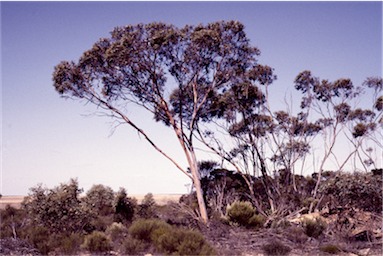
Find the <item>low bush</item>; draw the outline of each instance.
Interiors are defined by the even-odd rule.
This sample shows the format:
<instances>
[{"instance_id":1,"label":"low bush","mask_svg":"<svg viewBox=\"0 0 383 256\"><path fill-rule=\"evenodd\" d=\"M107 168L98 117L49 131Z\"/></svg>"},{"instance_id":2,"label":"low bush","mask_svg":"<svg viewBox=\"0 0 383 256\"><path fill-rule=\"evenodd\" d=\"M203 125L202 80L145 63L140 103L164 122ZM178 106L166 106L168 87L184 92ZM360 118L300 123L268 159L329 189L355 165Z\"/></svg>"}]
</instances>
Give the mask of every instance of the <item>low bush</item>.
<instances>
[{"instance_id":1,"label":"low bush","mask_svg":"<svg viewBox=\"0 0 383 256\"><path fill-rule=\"evenodd\" d=\"M52 235L50 240L49 243L52 248L54 248L55 253L59 254L60 255L73 255L77 253L80 249L84 239L82 235L78 233L74 233L70 234L58 234Z\"/></svg>"},{"instance_id":2,"label":"low bush","mask_svg":"<svg viewBox=\"0 0 383 256\"><path fill-rule=\"evenodd\" d=\"M181 239L176 252L179 255L214 255L216 254L214 250L205 240L201 233L191 230L180 230L180 235L182 239Z\"/></svg>"},{"instance_id":3,"label":"low bush","mask_svg":"<svg viewBox=\"0 0 383 256\"><path fill-rule=\"evenodd\" d=\"M159 253L182 255L209 255L216 254L214 250L205 240L202 234L196 231L177 228L170 225L160 220L152 219L147 220L145 219L141 219L132 223L131 227L129 229L129 233L133 239L139 240L148 244L153 244ZM135 247L140 245L133 241L130 245L128 241L127 243L129 253L134 253Z\"/></svg>"},{"instance_id":4,"label":"low bush","mask_svg":"<svg viewBox=\"0 0 383 256\"><path fill-rule=\"evenodd\" d=\"M341 252L341 249L337 246L333 244L326 244L328 245L323 245L319 247L319 250L326 253L331 254L337 254Z\"/></svg>"},{"instance_id":5,"label":"low bush","mask_svg":"<svg viewBox=\"0 0 383 256\"><path fill-rule=\"evenodd\" d=\"M262 246L262 250L264 251L266 255L287 255L291 250L291 248L285 245L279 241L275 240L274 240Z\"/></svg>"},{"instance_id":6,"label":"low bush","mask_svg":"<svg viewBox=\"0 0 383 256\"><path fill-rule=\"evenodd\" d=\"M149 194L146 194L142 202L138 207L138 211L137 213L140 218L143 218L148 219L157 217L156 214L156 212L157 206L152 193L147 193Z\"/></svg>"},{"instance_id":7,"label":"low bush","mask_svg":"<svg viewBox=\"0 0 383 256\"><path fill-rule=\"evenodd\" d=\"M302 227L292 226L290 226L290 227L286 229L286 233L287 239L297 244L301 244L305 243L308 239L308 237Z\"/></svg>"},{"instance_id":8,"label":"low bush","mask_svg":"<svg viewBox=\"0 0 383 256\"><path fill-rule=\"evenodd\" d=\"M264 223L265 225L266 220L267 219L263 216L259 214L254 214L248 221L248 226L255 228L259 228L263 227Z\"/></svg>"},{"instance_id":9,"label":"low bush","mask_svg":"<svg viewBox=\"0 0 383 256\"><path fill-rule=\"evenodd\" d=\"M124 241L122 246L123 254L128 255L137 255L144 250L145 250L146 246L145 242L142 241L131 237L129 237Z\"/></svg>"},{"instance_id":10,"label":"low bush","mask_svg":"<svg viewBox=\"0 0 383 256\"><path fill-rule=\"evenodd\" d=\"M255 212L255 210L250 202L239 201L235 201L235 202L231 204L227 207L227 211L226 211L228 219L233 222L243 226L248 226L249 224L249 220L254 216Z\"/></svg>"},{"instance_id":11,"label":"low bush","mask_svg":"<svg viewBox=\"0 0 383 256\"><path fill-rule=\"evenodd\" d=\"M134 222L133 222L128 231L130 235L134 238L145 241L146 242L151 242L152 240L153 232L158 229L163 228L171 228L171 226L165 222L157 219L151 219L147 220L145 219L141 219Z\"/></svg>"},{"instance_id":12,"label":"low bush","mask_svg":"<svg viewBox=\"0 0 383 256\"><path fill-rule=\"evenodd\" d=\"M108 226L105 232L105 234L109 237L111 241L116 242L120 241L126 238L124 237L127 237L128 231L128 230L122 223L117 223L115 222Z\"/></svg>"},{"instance_id":13,"label":"low bush","mask_svg":"<svg viewBox=\"0 0 383 256\"><path fill-rule=\"evenodd\" d=\"M47 228L43 226L36 225L38 226L33 226L25 230L25 233L22 235L25 236L27 241L31 244L42 254L46 255L54 249L55 248L52 248L49 242L50 241L51 233L50 233L48 228Z\"/></svg>"},{"instance_id":14,"label":"low bush","mask_svg":"<svg viewBox=\"0 0 383 256\"><path fill-rule=\"evenodd\" d=\"M381 175L374 175L371 173L342 173L340 172L324 182L320 189L321 194L329 198L329 205L330 209L341 207L352 207L381 214L383 198L382 188L383 182Z\"/></svg>"},{"instance_id":15,"label":"low bush","mask_svg":"<svg viewBox=\"0 0 383 256\"><path fill-rule=\"evenodd\" d=\"M317 238L321 235L326 228L327 225L326 224L322 219L323 218L316 218L314 219L305 219L303 222L303 227L306 235L310 237Z\"/></svg>"},{"instance_id":16,"label":"low bush","mask_svg":"<svg viewBox=\"0 0 383 256\"><path fill-rule=\"evenodd\" d=\"M107 237L105 233L97 231L95 231L90 234L86 236L85 237L84 243L82 244L82 248L87 250L93 253L98 253L110 251L112 248L111 242L109 238Z\"/></svg>"}]
</instances>

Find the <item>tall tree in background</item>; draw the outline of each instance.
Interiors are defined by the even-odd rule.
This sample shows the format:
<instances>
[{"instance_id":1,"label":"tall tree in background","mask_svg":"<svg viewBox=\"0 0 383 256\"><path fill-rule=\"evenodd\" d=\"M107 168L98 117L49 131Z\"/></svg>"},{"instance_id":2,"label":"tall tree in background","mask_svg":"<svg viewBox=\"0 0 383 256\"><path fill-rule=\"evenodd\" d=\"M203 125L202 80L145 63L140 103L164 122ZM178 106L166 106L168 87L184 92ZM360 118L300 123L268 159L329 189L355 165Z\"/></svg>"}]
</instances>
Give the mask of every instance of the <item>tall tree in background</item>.
<instances>
[{"instance_id":1,"label":"tall tree in background","mask_svg":"<svg viewBox=\"0 0 383 256\"><path fill-rule=\"evenodd\" d=\"M367 166L375 163L371 157L367 152L374 149L364 142L370 141L370 145L374 146L376 150L382 150L381 133L383 112L382 109L382 78L367 78L362 87L355 86L350 79L339 79L335 81L323 80L313 76L310 71L303 71L295 78L295 88L302 93L301 109L305 111L317 119L316 123L321 126L321 137L323 144L323 152L319 158L319 168L316 169L318 176L317 182L312 196L316 198L321 179L321 175L323 171L325 164L331 160L337 164L336 170L343 170L346 164L354 157L354 170L357 170L357 164L367 171ZM362 100L362 96L366 96L366 89L372 89L372 104L368 108L363 109L358 106ZM346 155L343 159L338 156L335 149L337 145L343 144L342 148L344 149L348 140L350 146L350 151L343 150Z\"/></svg>"},{"instance_id":2,"label":"tall tree in background","mask_svg":"<svg viewBox=\"0 0 383 256\"><path fill-rule=\"evenodd\" d=\"M257 63L258 49L250 45L242 24L234 21L227 21L195 26L186 26L180 29L174 26L161 23L142 24L115 28L111 33L111 37L101 39L94 44L93 48L85 52L77 63L64 61L55 67L53 78L55 89L62 95L87 101L107 111L115 118L128 124L140 134L161 154L168 159L181 171L192 179L196 191L199 207L199 212L203 221L207 222L208 218L200 182L200 175L198 170L195 139L196 134L201 132L200 123L212 121L212 112L220 110L217 101L229 90L246 92L256 90L252 85L262 74ZM151 136L139 127L130 117L127 111L129 104L135 104L152 113L156 121L162 122L173 130L185 155L190 172L180 166L178 162L159 147Z\"/></svg>"}]
</instances>

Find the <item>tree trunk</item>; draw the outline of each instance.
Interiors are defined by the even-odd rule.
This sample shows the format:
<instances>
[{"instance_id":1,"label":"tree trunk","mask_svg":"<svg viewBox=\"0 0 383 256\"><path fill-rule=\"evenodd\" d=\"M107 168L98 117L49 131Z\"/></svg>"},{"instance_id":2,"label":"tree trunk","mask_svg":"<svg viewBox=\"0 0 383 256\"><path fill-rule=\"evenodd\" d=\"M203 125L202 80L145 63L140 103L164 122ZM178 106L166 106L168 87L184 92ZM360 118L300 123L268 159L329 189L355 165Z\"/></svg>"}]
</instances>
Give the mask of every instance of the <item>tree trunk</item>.
<instances>
[{"instance_id":1,"label":"tree trunk","mask_svg":"<svg viewBox=\"0 0 383 256\"><path fill-rule=\"evenodd\" d=\"M192 177L196 192L197 199L200 213L202 221L206 224L208 223L208 217L206 205L203 195L203 192L200 179L200 175L198 171L198 169L196 157L194 151L190 151L191 156L192 157L187 159L191 161L189 164Z\"/></svg>"}]
</instances>

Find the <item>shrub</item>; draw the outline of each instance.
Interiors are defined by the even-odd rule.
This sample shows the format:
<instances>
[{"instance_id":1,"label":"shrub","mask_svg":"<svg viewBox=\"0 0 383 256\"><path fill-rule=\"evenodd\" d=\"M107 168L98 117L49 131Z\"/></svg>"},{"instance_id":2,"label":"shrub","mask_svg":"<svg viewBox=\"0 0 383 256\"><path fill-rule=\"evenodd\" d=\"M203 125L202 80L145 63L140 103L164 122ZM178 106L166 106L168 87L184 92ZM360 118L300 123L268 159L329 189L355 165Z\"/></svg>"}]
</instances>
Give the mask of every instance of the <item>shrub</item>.
<instances>
[{"instance_id":1,"label":"shrub","mask_svg":"<svg viewBox=\"0 0 383 256\"><path fill-rule=\"evenodd\" d=\"M31 193L25 199L22 204L24 209L32 220L32 221L38 225L45 226L51 233L68 232L76 232L83 229L90 221L89 214L84 209L79 198L79 194L83 191L78 186L78 182L72 178L69 183L58 186L52 189L46 189L39 185L36 187L30 189Z\"/></svg>"},{"instance_id":2,"label":"shrub","mask_svg":"<svg viewBox=\"0 0 383 256\"><path fill-rule=\"evenodd\" d=\"M231 221L238 224L243 226L247 226L249 223L250 218L255 214L255 211L253 207L250 202L239 201L235 201L235 202L228 206L227 209L227 215L230 221Z\"/></svg>"},{"instance_id":3,"label":"shrub","mask_svg":"<svg viewBox=\"0 0 383 256\"><path fill-rule=\"evenodd\" d=\"M303 223L303 227L306 235L310 237L317 238L321 235L326 228L326 223L321 219L323 218L317 218L313 219L304 219Z\"/></svg>"},{"instance_id":4,"label":"shrub","mask_svg":"<svg viewBox=\"0 0 383 256\"><path fill-rule=\"evenodd\" d=\"M102 252L106 252L112 249L111 242L104 232L95 231L90 234L86 236L85 237L84 243L82 245L83 248L91 252L99 253Z\"/></svg>"},{"instance_id":5,"label":"shrub","mask_svg":"<svg viewBox=\"0 0 383 256\"><path fill-rule=\"evenodd\" d=\"M160 220L154 219L145 220L147 219L141 219L132 223L132 224L128 230L132 237L147 242L151 242L152 240L153 232L158 229L163 228L167 228L171 229L171 226L165 222Z\"/></svg>"},{"instance_id":6,"label":"shrub","mask_svg":"<svg viewBox=\"0 0 383 256\"><path fill-rule=\"evenodd\" d=\"M192 230L187 230L181 229L174 228L170 229L163 229L162 234L157 236L153 241L156 247L159 252L167 254L186 255L211 255L216 254L214 250L205 240L203 236L200 232Z\"/></svg>"},{"instance_id":7,"label":"shrub","mask_svg":"<svg viewBox=\"0 0 383 256\"><path fill-rule=\"evenodd\" d=\"M135 199L127 197L127 194L125 189L121 187L115 198L114 205L114 210L115 214L114 218L115 222L131 222L133 219L137 207L137 203Z\"/></svg>"},{"instance_id":8,"label":"shrub","mask_svg":"<svg viewBox=\"0 0 383 256\"><path fill-rule=\"evenodd\" d=\"M105 233L114 243L114 241L118 241L123 239L127 236L128 232L128 230L122 223L118 223L114 222L106 229Z\"/></svg>"},{"instance_id":9,"label":"shrub","mask_svg":"<svg viewBox=\"0 0 383 256\"><path fill-rule=\"evenodd\" d=\"M182 255L214 255L215 253L214 249L207 243L201 233L191 230L181 230L181 238L182 238L178 247L177 248L177 254Z\"/></svg>"},{"instance_id":10,"label":"shrub","mask_svg":"<svg viewBox=\"0 0 383 256\"><path fill-rule=\"evenodd\" d=\"M286 231L286 233L287 239L293 242L298 244L302 244L306 242L308 239L308 238L303 229L304 228L294 226L290 226Z\"/></svg>"},{"instance_id":11,"label":"shrub","mask_svg":"<svg viewBox=\"0 0 383 256\"><path fill-rule=\"evenodd\" d=\"M137 239L144 242L153 244L159 253L182 255L209 255L214 254L214 250L205 240L201 233L197 232L197 231L180 229L172 226L160 220L152 219L149 220L145 219L141 219L132 223L131 227L129 228L129 232L133 239ZM134 252L135 242L131 245L126 245L133 247L132 251Z\"/></svg>"},{"instance_id":12,"label":"shrub","mask_svg":"<svg viewBox=\"0 0 383 256\"><path fill-rule=\"evenodd\" d=\"M143 251L144 250L146 246L144 242L140 240L131 237L127 239L126 239L123 244L123 253L127 255L136 255Z\"/></svg>"},{"instance_id":13,"label":"shrub","mask_svg":"<svg viewBox=\"0 0 383 256\"><path fill-rule=\"evenodd\" d=\"M114 193L113 191L110 187L99 184L97 185L93 185L87 193L83 200L84 205L88 210L90 212L97 215L101 215L103 216L112 214L114 211L113 207L114 197Z\"/></svg>"},{"instance_id":14,"label":"shrub","mask_svg":"<svg viewBox=\"0 0 383 256\"><path fill-rule=\"evenodd\" d=\"M337 206L358 208L367 211L375 212L380 214L382 210L382 195L383 197L382 188L383 183L381 175L374 175L371 173L356 173L352 174L346 173L339 173L325 182L324 182L319 191L324 195L330 198L330 209L339 207Z\"/></svg>"},{"instance_id":15,"label":"shrub","mask_svg":"<svg viewBox=\"0 0 383 256\"><path fill-rule=\"evenodd\" d=\"M82 235L78 233L74 233L70 234L55 234L50 237L50 239L49 244L51 248L54 248L55 253L68 255L72 255L76 254L79 250L80 249L84 239Z\"/></svg>"},{"instance_id":16,"label":"shrub","mask_svg":"<svg viewBox=\"0 0 383 256\"><path fill-rule=\"evenodd\" d=\"M21 233L23 228L24 228L26 218L27 218L25 211L21 209L17 209L9 205L6 205L5 209L0 209L0 239L9 237L16 238L21 234L18 233Z\"/></svg>"},{"instance_id":17,"label":"shrub","mask_svg":"<svg viewBox=\"0 0 383 256\"><path fill-rule=\"evenodd\" d=\"M143 218L148 219L156 217L156 207L157 209L156 203L153 197L153 194L149 193L147 194L146 194L142 202L138 207L138 213L139 217Z\"/></svg>"},{"instance_id":18,"label":"shrub","mask_svg":"<svg viewBox=\"0 0 383 256\"><path fill-rule=\"evenodd\" d=\"M328 245L323 245L319 247L319 250L326 253L333 254L337 254L341 252L340 248L338 246L331 244L326 244Z\"/></svg>"},{"instance_id":19,"label":"shrub","mask_svg":"<svg viewBox=\"0 0 383 256\"><path fill-rule=\"evenodd\" d=\"M259 214L254 214L248 221L248 226L256 228L264 227L262 226L264 225L266 221L265 217Z\"/></svg>"},{"instance_id":20,"label":"shrub","mask_svg":"<svg viewBox=\"0 0 383 256\"><path fill-rule=\"evenodd\" d=\"M262 246L262 250L267 254L265 255L287 255L291 250L291 248L278 241L274 240Z\"/></svg>"},{"instance_id":21,"label":"shrub","mask_svg":"<svg viewBox=\"0 0 383 256\"><path fill-rule=\"evenodd\" d=\"M54 249L51 247L49 242L51 234L47 228L43 226L33 226L26 230L26 234L25 235L27 239L27 241L35 247L41 254L46 255L51 251Z\"/></svg>"},{"instance_id":22,"label":"shrub","mask_svg":"<svg viewBox=\"0 0 383 256\"><path fill-rule=\"evenodd\" d=\"M156 236L154 237L153 242L156 247L159 251L167 254L171 254L175 253L178 249L179 244L180 244L183 239L183 234L181 231L173 229L163 229L159 232L155 232Z\"/></svg>"}]
</instances>

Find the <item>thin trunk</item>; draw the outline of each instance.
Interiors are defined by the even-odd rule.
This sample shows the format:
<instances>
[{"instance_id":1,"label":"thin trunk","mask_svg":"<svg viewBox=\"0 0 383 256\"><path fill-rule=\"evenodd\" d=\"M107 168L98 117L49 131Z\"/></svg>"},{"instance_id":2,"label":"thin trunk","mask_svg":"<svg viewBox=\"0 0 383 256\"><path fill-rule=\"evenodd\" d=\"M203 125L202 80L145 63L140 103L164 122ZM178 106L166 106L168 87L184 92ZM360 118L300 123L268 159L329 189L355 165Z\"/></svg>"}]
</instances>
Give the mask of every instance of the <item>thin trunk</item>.
<instances>
[{"instance_id":1,"label":"thin trunk","mask_svg":"<svg viewBox=\"0 0 383 256\"><path fill-rule=\"evenodd\" d=\"M189 164L192 177L196 192L199 209L202 221L206 224L208 223L208 217L206 205L203 195L203 192L200 179L200 175L198 169L196 156L194 150L189 153L191 154L191 158L188 157L188 161L191 160Z\"/></svg>"}]
</instances>

